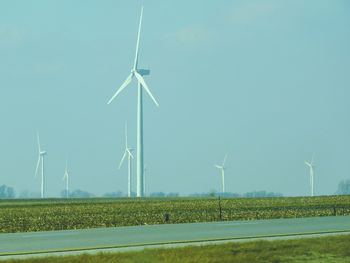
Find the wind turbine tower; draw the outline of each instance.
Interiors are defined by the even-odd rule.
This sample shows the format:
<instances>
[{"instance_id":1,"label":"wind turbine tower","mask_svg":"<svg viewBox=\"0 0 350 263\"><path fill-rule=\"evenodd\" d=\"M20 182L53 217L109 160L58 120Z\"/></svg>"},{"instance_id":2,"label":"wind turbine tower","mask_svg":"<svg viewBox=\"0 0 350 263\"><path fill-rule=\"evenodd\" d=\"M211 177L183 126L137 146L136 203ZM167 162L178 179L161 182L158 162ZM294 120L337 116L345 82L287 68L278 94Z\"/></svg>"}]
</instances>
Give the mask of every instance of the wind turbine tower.
<instances>
[{"instance_id":1,"label":"wind turbine tower","mask_svg":"<svg viewBox=\"0 0 350 263\"><path fill-rule=\"evenodd\" d=\"M227 158L227 154L226 154L223 161L222 165L213 165L221 171L222 183L222 191L224 194L225 190L225 169L226 171L225 163Z\"/></svg>"},{"instance_id":2,"label":"wind turbine tower","mask_svg":"<svg viewBox=\"0 0 350 263\"><path fill-rule=\"evenodd\" d=\"M305 161L306 166L309 167L310 183L311 191L311 195L313 198L314 194L314 166L315 168L314 161L314 155L312 155L312 158L310 162Z\"/></svg>"},{"instance_id":3,"label":"wind turbine tower","mask_svg":"<svg viewBox=\"0 0 350 263\"><path fill-rule=\"evenodd\" d=\"M143 188L144 196L146 196L146 177L147 167L145 163L143 174Z\"/></svg>"},{"instance_id":4,"label":"wind turbine tower","mask_svg":"<svg viewBox=\"0 0 350 263\"><path fill-rule=\"evenodd\" d=\"M69 198L69 178L68 167L67 162L66 160L66 165L64 174L63 179L64 180L66 180L66 198Z\"/></svg>"},{"instance_id":5,"label":"wind turbine tower","mask_svg":"<svg viewBox=\"0 0 350 263\"><path fill-rule=\"evenodd\" d=\"M131 197L131 158L134 158L131 152L134 150L130 148L129 148L128 144L127 131L127 125L125 125L125 150L122 158L119 165L119 169L120 169L124 160L127 155L128 157L128 197Z\"/></svg>"},{"instance_id":6,"label":"wind turbine tower","mask_svg":"<svg viewBox=\"0 0 350 263\"><path fill-rule=\"evenodd\" d=\"M35 176L38 176L40 166L41 164L41 198L45 198L45 191L44 187L45 185L44 168L44 157L47 153L47 152L41 149L39 134L37 134L38 148L38 159L35 174Z\"/></svg>"},{"instance_id":7,"label":"wind turbine tower","mask_svg":"<svg viewBox=\"0 0 350 263\"><path fill-rule=\"evenodd\" d=\"M137 168L136 166L137 174L137 197L141 197L144 196L143 177L144 167L143 163L144 159L143 146L143 91L145 90L146 92L151 98L156 105L156 106L160 106L157 101L152 94L150 90L143 77L150 74L150 70L138 68L138 61L139 47L141 27L142 22L143 10L143 6L141 9L137 39L135 57L133 67L129 75L120 87L108 102L109 105L119 94L122 91L128 86L135 76L138 82L137 91L137 149Z\"/></svg>"}]
</instances>

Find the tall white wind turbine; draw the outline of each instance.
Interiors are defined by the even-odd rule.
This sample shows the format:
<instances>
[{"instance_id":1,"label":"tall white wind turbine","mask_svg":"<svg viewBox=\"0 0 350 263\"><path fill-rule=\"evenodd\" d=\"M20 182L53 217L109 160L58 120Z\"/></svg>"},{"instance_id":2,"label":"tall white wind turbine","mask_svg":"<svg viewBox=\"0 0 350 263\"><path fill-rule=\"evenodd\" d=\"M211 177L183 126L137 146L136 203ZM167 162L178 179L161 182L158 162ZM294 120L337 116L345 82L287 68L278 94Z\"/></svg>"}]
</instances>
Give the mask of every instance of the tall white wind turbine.
<instances>
[{"instance_id":1,"label":"tall white wind turbine","mask_svg":"<svg viewBox=\"0 0 350 263\"><path fill-rule=\"evenodd\" d=\"M69 196L69 180L68 165L66 160L66 165L64 174L63 179L64 180L66 180L66 198L70 197Z\"/></svg>"},{"instance_id":2,"label":"tall white wind turbine","mask_svg":"<svg viewBox=\"0 0 350 263\"><path fill-rule=\"evenodd\" d=\"M222 191L224 194L225 190L225 169L226 171L225 163L227 158L227 154L226 154L223 161L222 165L213 165L221 171L222 183Z\"/></svg>"},{"instance_id":3,"label":"tall white wind turbine","mask_svg":"<svg viewBox=\"0 0 350 263\"><path fill-rule=\"evenodd\" d=\"M133 67L129 75L120 87L108 102L109 105L130 83L134 76L136 78L138 83L137 108L137 169L137 197L141 197L144 196L143 185L143 162L144 158L143 153L143 100L142 95L144 89L156 105L156 106L160 106L157 101L152 94L150 90L143 77L150 74L150 70L138 68L138 59L140 36L141 28L143 12L143 6L141 12L138 31L135 57Z\"/></svg>"},{"instance_id":4,"label":"tall white wind turbine","mask_svg":"<svg viewBox=\"0 0 350 263\"><path fill-rule=\"evenodd\" d=\"M314 166L315 168L314 161L314 155L312 155L312 158L310 162L305 161L306 166L309 167L310 182L311 192L311 196L314 196Z\"/></svg>"},{"instance_id":5,"label":"tall white wind turbine","mask_svg":"<svg viewBox=\"0 0 350 263\"><path fill-rule=\"evenodd\" d=\"M124 160L127 155L128 157L128 197L131 197L131 157L132 159L134 158L131 152L134 150L130 148L129 148L128 144L127 131L127 125L125 125L125 150L122 158L119 165L119 169L120 169Z\"/></svg>"},{"instance_id":6,"label":"tall white wind turbine","mask_svg":"<svg viewBox=\"0 0 350 263\"><path fill-rule=\"evenodd\" d=\"M38 159L35 174L35 176L38 176L40 166L41 164L41 198L44 198L45 196L45 185L44 168L44 157L47 153L47 152L41 149L39 134L37 134L38 148Z\"/></svg>"}]
</instances>

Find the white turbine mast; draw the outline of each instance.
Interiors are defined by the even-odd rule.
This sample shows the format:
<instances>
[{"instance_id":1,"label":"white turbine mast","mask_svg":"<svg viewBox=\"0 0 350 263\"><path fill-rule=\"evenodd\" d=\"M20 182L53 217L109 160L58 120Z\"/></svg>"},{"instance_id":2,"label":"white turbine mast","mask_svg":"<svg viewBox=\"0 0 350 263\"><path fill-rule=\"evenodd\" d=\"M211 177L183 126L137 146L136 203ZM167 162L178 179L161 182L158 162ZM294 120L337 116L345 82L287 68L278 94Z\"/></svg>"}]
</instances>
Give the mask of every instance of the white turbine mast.
<instances>
[{"instance_id":1,"label":"white turbine mast","mask_svg":"<svg viewBox=\"0 0 350 263\"><path fill-rule=\"evenodd\" d=\"M213 165L221 171L222 183L222 191L224 194L225 190L225 169L226 171L225 163L227 158L227 154L226 154L223 161L222 165Z\"/></svg>"},{"instance_id":2,"label":"white turbine mast","mask_svg":"<svg viewBox=\"0 0 350 263\"><path fill-rule=\"evenodd\" d=\"M125 150L123 156L121 160L118 168L120 169L124 160L127 155L128 157L128 197L131 197L131 158L134 159L134 158L131 152L134 150L128 146L127 129L127 123L125 126Z\"/></svg>"},{"instance_id":3,"label":"white turbine mast","mask_svg":"<svg viewBox=\"0 0 350 263\"><path fill-rule=\"evenodd\" d=\"M309 167L310 184L311 191L311 195L313 198L314 194L314 166L315 168L314 161L314 154L313 154L310 162L306 161L305 162L306 166Z\"/></svg>"},{"instance_id":4,"label":"white turbine mast","mask_svg":"<svg viewBox=\"0 0 350 263\"><path fill-rule=\"evenodd\" d=\"M138 80L138 84L137 107L137 167L137 197L141 197L144 196L143 177L144 168L143 163L144 158L143 153L143 98L142 94L144 89L156 105L156 106L160 106L157 101L152 94L150 90L143 77L150 74L150 70L146 69L138 69L138 61L139 47L141 27L142 22L143 10L142 6L141 12L138 31L135 56L133 68L132 67L131 72L123 83L120 87L106 104L110 104L130 83L134 76Z\"/></svg>"},{"instance_id":5,"label":"white turbine mast","mask_svg":"<svg viewBox=\"0 0 350 263\"><path fill-rule=\"evenodd\" d=\"M38 151L38 159L35 174L35 176L38 176L39 172L40 164L41 166L41 172L40 170L41 178L41 198L45 198L45 185L44 168L44 157L47 153L47 152L41 149L41 147L39 133L37 133Z\"/></svg>"},{"instance_id":6,"label":"white turbine mast","mask_svg":"<svg viewBox=\"0 0 350 263\"><path fill-rule=\"evenodd\" d=\"M69 179L68 164L66 160L66 165L64 174L63 179L64 180L66 180L66 198L69 198Z\"/></svg>"},{"instance_id":7,"label":"white turbine mast","mask_svg":"<svg viewBox=\"0 0 350 263\"><path fill-rule=\"evenodd\" d=\"M144 196L146 196L146 175L147 169L148 169L146 164L144 165L143 178L143 188Z\"/></svg>"}]
</instances>

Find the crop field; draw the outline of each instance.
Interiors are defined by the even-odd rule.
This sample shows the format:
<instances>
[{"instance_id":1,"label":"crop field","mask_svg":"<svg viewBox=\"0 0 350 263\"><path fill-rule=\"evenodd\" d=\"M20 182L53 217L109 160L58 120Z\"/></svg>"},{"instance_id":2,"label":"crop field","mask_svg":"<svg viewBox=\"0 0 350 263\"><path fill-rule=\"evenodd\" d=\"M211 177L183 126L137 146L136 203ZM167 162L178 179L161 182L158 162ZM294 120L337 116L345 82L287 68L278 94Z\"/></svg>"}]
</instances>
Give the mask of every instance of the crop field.
<instances>
[{"instance_id":1,"label":"crop field","mask_svg":"<svg viewBox=\"0 0 350 263\"><path fill-rule=\"evenodd\" d=\"M0 200L0 232L4 233L15 232L40 231L123 226L153 224L199 222L225 220L242 220L320 216L343 215L350 215L350 196L296 197L252 198L143 198L139 199L115 198L72 199Z\"/></svg>"}]
</instances>

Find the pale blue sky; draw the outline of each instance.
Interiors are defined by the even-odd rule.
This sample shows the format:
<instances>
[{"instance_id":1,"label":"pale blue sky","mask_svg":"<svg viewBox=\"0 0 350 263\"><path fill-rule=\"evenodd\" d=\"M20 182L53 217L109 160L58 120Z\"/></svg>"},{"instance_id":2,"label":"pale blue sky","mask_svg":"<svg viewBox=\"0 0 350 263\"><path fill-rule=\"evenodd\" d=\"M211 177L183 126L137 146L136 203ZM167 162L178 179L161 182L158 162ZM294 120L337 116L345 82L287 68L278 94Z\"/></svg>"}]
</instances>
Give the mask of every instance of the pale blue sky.
<instances>
[{"instance_id":1,"label":"pale blue sky","mask_svg":"<svg viewBox=\"0 0 350 263\"><path fill-rule=\"evenodd\" d=\"M158 109L145 95L145 162L147 166L147 192L164 191L186 194L220 189L219 171L213 167L228 153L226 177L226 187L228 191L240 193L257 190L281 192L285 195L309 195L308 172L304 163L315 151L315 194L333 194L339 181L350 177L349 149L350 145L350 2L345 0L235 1L162 1L158 0L130 1L49 1L26 1L0 0L0 112L1 116L0 151L0 184L12 185L18 194L23 188L38 192L40 180L33 178L37 157L36 132L40 132L43 148L47 149L47 191L49 196L57 196L64 187L62 179L67 155L71 174L71 186L99 194L120 190L127 193L126 166L118 171L117 167L124 150L124 123L128 121L130 145L136 147L136 86L135 82L110 105L105 104L129 73L133 62L140 7L143 1L144 15L140 51L140 66L151 68L151 76L147 76L147 82L161 105Z\"/></svg>"}]
</instances>

